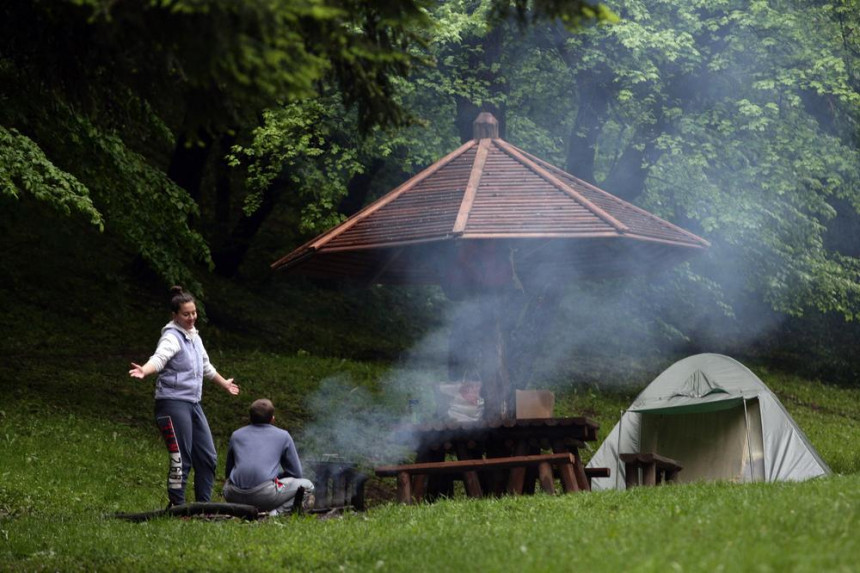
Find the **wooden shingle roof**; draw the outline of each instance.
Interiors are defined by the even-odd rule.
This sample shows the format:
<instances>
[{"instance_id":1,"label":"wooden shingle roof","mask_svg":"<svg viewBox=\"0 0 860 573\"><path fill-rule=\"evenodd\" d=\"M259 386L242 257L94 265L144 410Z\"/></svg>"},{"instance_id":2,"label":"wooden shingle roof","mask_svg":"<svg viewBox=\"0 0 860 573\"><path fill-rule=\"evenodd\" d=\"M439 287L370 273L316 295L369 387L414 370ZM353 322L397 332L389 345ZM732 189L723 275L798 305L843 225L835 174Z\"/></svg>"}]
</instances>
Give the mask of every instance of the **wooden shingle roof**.
<instances>
[{"instance_id":1,"label":"wooden shingle roof","mask_svg":"<svg viewBox=\"0 0 860 573\"><path fill-rule=\"evenodd\" d=\"M707 241L579 179L499 139L494 117L483 113L475 122L476 137L335 227L312 240L272 264L274 269L287 269L319 277L340 277L386 283L438 283L449 251L460 241L495 242L508 246L519 269L538 268L596 278L628 275L673 265L708 246Z\"/></svg>"}]
</instances>

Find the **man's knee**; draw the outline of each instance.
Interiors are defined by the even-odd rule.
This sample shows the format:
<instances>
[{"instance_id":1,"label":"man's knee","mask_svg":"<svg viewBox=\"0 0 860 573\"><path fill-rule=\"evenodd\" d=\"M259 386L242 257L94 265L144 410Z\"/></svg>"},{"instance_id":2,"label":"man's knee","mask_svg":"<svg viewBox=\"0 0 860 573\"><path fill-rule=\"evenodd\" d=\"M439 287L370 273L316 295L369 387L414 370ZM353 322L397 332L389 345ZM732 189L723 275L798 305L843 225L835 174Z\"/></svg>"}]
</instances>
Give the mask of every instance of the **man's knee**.
<instances>
[{"instance_id":1,"label":"man's knee","mask_svg":"<svg viewBox=\"0 0 860 573\"><path fill-rule=\"evenodd\" d=\"M314 490L314 484L310 480L302 478L303 479L296 480L300 483L298 485L304 489L305 493L312 493Z\"/></svg>"}]
</instances>

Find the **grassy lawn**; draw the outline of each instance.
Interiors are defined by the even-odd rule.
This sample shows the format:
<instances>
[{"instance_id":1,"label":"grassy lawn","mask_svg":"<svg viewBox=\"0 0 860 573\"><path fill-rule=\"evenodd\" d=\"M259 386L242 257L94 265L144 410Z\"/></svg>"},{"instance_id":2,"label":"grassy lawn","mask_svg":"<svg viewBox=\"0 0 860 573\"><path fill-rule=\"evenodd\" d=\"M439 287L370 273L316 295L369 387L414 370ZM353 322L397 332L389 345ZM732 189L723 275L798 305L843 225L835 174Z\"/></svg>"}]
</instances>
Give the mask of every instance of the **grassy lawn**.
<instances>
[{"instance_id":1,"label":"grassy lawn","mask_svg":"<svg viewBox=\"0 0 860 573\"><path fill-rule=\"evenodd\" d=\"M151 421L151 383L125 378L123 356L111 361L83 360L70 365L58 359L0 366L0 375L7 379L27 368L28 385L17 385L0 397L0 569L14 571L136 570L371 571L556 571L560 570L633 571L856 571L860 499L860 391L830 387L776 372L757 371L778 395L837 475L802 483L740 485L703 484L614 492L477 500L456 498L430 505L407 507L377 502L367 511L329 520L304 515L256 522L162 519L136 524L112 518L113 513L154 510L166 503L163 484L166 466L159 436ZM244 383L247 400L234 399L208 386L204 401L222 458L230 431L243 423L248 399L265 394L284 406L284 424L302 437L300 452L308 450L314 428L314 400L322 393L341 402L337 415L366 421L368 412L401 414L404 396L380 391L391 374L385 364L259 353L218 353L218 362ZM608 392L582 387L561 393L558 405L563 413L582 412L601 421L603 436L639 388Z\"/></svg>"}]
</instances>

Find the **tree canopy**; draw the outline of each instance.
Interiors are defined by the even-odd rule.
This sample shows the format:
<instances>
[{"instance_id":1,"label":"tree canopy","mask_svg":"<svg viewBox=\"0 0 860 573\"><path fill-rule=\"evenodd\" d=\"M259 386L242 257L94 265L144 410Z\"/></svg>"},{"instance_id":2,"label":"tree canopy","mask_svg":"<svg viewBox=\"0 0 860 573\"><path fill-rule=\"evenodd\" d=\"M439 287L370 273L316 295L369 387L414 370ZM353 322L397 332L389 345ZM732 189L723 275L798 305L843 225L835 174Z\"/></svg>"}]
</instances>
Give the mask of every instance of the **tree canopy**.
<instances>
[{"instance_id":1,"label":"tree canopy","mask_svg":"<svg viewBox=\"0 0 860 573\"><path fill-rule=\"evenodd\" d=\"M598 307L639 332L680 342L714 335L741 345L784 317L832 316L852 322L860 311L860 255L856 240L860 226L860 157L858 153L857 9L853 2L692 2L677 4L639 0L606 3L618 19L572 32L555 20L541 20L524 29L512 21L487 20L492 3L465 0L440 3L432 12L435 23L428 43L414 46L416 57L436 62L395 81L399 101L420 123L385 132L372 132L360 140L349 109L316 107L317 129L328 126L311 153L298 149L294 136L278 137L281 125L308 113L308 102L274 110L255 139L238 151L254 170L290 164L337 178L308 188L302 206L307 234L319 231L405 179L471 137L471 122L481 109L495 113L504 138L586 180L707 238L713 245L706 255L666 276L603 289ZM570 307L567 316L599 328L600 318Z\"/></svg>"},{"instance_id":2,"label":"tree canopy","mask_svg":"<svg viewBox=\"0 0 860 573\"><path fill-rule=\"evenodd\" d=\"M396 97L395 82L426 62L416 47L424 44L432 24L427 10L435 4L427 0L280 0L273 2L235 2L231 0L154 0L118 3L111 0L13 0L0 7L0 88L4 104L0 114L0 191L8 200L27 194L56 206L60 211L80 213L140 254L167 281L198 285L190 268L197 263L213 264L212 244L223 253L252 238L256 227L253 219L243 219L232 206L241 203L247 188L242 178L232 175L225 159L231 145L255 128L271 109L335 92L337 105L349 111L360 134L375 128L407 125L412 118ZM536 16L565 19L570 25L601 12L584 1L542 0L533 4L518 0L495 0L488 18L518 18L523 25ZM236 266L241 259L241 245L237 257L223 257L225 270ZM213 224L200 224L211 210L218 215ZM261 207L260 195L253 195L247 205ZM252 191L258 183L260 172L250 174Z\"/></svg>"},{"instance_id":3,"label":"tree canopy","mask_svg":"<svg viewBox=\"0 0 860 573\"><path fill-rule=\"evenodd\" d=\"M636 291L639 306L662 320L668 336L683 336L678 325L717 314L739 323L752 304L784 317L827 312L852 321L860 312L860 158L858 154L858 6L851 0L769 2L730 0L672 3L638 0L598 3L558 0L409 0L281 0L273 2L235 2L228 0L149 0L144 2L12 0L0 7L0 199L13 208L18 197L30 196L89 222L142 257L167 282L197 283L194 270L201 262L228 276L235 272L268 219L289 210L286 247L334 224L471 137L471 122L482 109L496 114L504 138L576 175L707 238L714 245L706 256Z\"/></svg>"}]
</instances>

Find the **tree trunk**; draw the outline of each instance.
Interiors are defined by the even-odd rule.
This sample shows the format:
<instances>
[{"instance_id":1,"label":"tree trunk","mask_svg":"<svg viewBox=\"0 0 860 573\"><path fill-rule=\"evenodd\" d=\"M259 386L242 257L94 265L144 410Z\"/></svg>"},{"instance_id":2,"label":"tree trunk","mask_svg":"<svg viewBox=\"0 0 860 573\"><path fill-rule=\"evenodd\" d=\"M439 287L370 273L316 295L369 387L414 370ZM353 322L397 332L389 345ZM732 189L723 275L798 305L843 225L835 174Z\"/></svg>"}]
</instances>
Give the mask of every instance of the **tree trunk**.
<instances>
[{"instance_id":1,"label":"tree trunk","mask_svg":"<svg viewBox=\"0 0 860 573\"><path fill-rule=\"evenodd\" d=\"M608 105L608 97L604 90L598 83L598 79L591 74L583 74L579 83L580 99L575 122L568 139L565 170L590 183L596 184L594 167L597 142Z\"/></svg>"},{"instance_id":2,"label":"tree trunk","mask_svg":"<svg viewBox=\"0 0 860 573\"><path fill-rule=\"evenodd\" d=\"M232 277L236 275L259 229L274 209L276 194L275 190L271 189L263 193L262 201L257 210L249 216L242 215L230 234L228 239L220 249L211 255L215 264L215 272L224 277Z\"/></svg>"},{"instance_id":3,"label":"tree trunk","mask_svg":"<svg viewBox=\"0 0 860 573\"><path fill-rule=\"evenodd\" d=\"M629 144L625 149L611 171L601 184L603 189L628 202L634 202L644 191L650 165L657 160L661 152L656 149L655 142L656 137L651 137L651 133L655 130L659 131L660 127L654 127L654 129L648 129L649 134L644 137L645 142L640 145Z\"/></svg>"},{"instance_id":4,"label":"tree trunk","mask_svg":"<svg viewBox=\"0 0 860 573\"><path fill-rule=\"evenodd\" d=\"M470 69L477 70L475 77L490 88L490 95L488 99L477 104L474 97L456 96L457 115L455 121L460 138L463 143L473 140L473 123L479 113L485 111L492 113L499 123L499 134L500 138L505 138L505 111L504 104L499 102L504 102L503 96L506 92L506 84L499 81L499 75L496 71L502 55L504 29L500 26L496 26L483 37L472 38L470 42L472 48L469 65ZM474 48L480 45L480 50Z\"/></svg>"},{"instance_id":5,"label":"tree trunk","mask_svg":"<svg viewBox=\"0 0 860 573\"><path fill-rule=\"evenodd\" d=\"M483 354L481 358L481 376L482 380L481 393L484 400L484 419L488 421L500 420L504 421L513 420L516 416L514 398L514 392L508 370L507 359L506 334L504 330L503 309L497 305L490 329L484 333L485 339L481 345L483 349ZM504 299L498 298L499 303Z\"/></svg>"},{"instance_id":6,"label":"tree trunk","mask_svg":"<svg viewBox=\"0 0 860 573\"><path fill-rule=\"evenodd\" d=\"M175 146L167 174L170 179L188 192L192 199L199 204L201 187L202 182L212 147L213 139L207 135L201 136L198 142L191 141L184 135L180 135Z\"/></svg>"},{"instance_id":7,"label":"tree trunk","mask_svg":"<svg viewBox=\"0 0 860 573\"><path fill-rule=\"evenodd\" d=\"M386 163L380 158L374 158L364 173L355 174L347 184L347 194L341 201L338 207L338 212L347 216L351 216L365 206L365 204L375 177Z\"/></svg>"}]
</instances>

